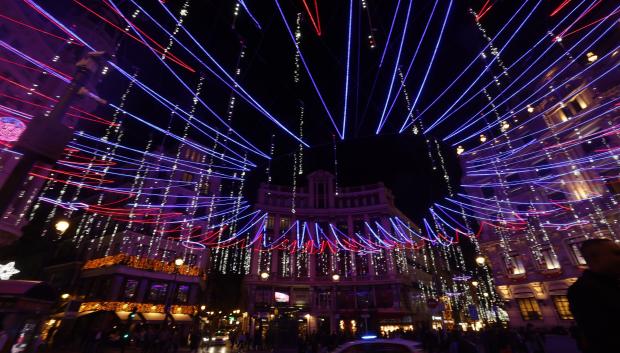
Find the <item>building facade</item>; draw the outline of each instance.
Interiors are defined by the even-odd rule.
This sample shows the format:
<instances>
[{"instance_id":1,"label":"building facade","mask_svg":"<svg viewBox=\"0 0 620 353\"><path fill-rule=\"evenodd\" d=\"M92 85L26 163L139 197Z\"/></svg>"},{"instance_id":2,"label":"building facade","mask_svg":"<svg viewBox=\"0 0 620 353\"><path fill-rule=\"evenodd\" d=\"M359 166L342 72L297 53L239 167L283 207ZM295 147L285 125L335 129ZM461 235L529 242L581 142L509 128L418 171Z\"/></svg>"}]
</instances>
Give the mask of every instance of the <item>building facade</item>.
<instances>
[{"instance_id":1,"label":"building facade","mask_svg":"<svg viewBox=\"0 0 620 353\"><path fill-rule=\"evenodd\" d=\"M54 75L60 75L70 80L75 71L75 64L88 52L87 48L71 37L61 31L50 21L25 2L8 2L2 6L3 20L0 24L0 51L2 55L0 62L0 134L0 186L11 173L20 157L20 153L16 153L10 149L33 116L48 116L68 85ZM39 176L29 176L22 189L17 192L12 204L0 218L0 245L9 244L21 235L21 229L27 222L28 213L45 182L45 178L49 175L49 165L43 165L35 171ZM61 19L70 19L71 27L80 33L81 37L93 46L110 54L113 58L122 34L110 28L94 15L85 16L75 7L58 9L63 5L49 3ZM92 99L80 98L75 100L71 108L64 118L64 124L73 127L77 126L82 118L93 119L88 115L96 109L98 104ZM118 24L120 19L102 4L94 4L95 10ZM96 93L96 79L88 84L88 90ZM103 66L99 74L107 74L108 68Z\"/></svg>"},{"instance_id":2,"label":"building facade","mask_svg":"<svg viewBox=\"0 0 620 353\"><path fill-rule=\"evenodd\" d=\"M353 334L379 330L390 331L399 328L410 329L421 321L431 320L421 299L420 284L430 281L430 274L410 266L417 254L417 249L397 249L368 252L343 251L331 248L325 243L303 249L279 248L267 250L258 245L252 253L250 271L245 280L247 310L254 320L257 328L266 330L269 325L277 324L278 319L293 318L301 335L315 332ZM284 236L289 244L303 232L309 237L335 229L346 238L354 239L354 233L369 233L369 224L381 225L390 230L390 216L406 219L395 206L392 193L381 183L355 187L336 187L334 174L324 171L316 171L308 175L308 184L295 191L290 187L262 184L258 192L257 208L267 212L264 241Z\"/></svg>"},{"instance_id":3,"label":"building facade","mask_svg":"<svg viewBox=\"0 0 620 353\"><path fill-rule=\"evenodd\" d=\"M483 227L480 236L481 247L493 272L497 291L503 301L512 325L519 326L530 324L547 327L572 325L573 321L566 294L568 288L580 275L586 264L579 250L581 242L589 238L604 237L618 241L620 234L620 181L619 177L620 167L617 149L620 144L620 136L617 131L620 116L610 103L617 99L620 86L613 76L599 76L619 62L618 49L603 60L591 52L566 71L558 71L569 65L567 61L547 72L537 84L549 88L551 93L514 116L514 120L507 123L494 140L504 146L497 149L478 149L476 153L461 156L465 168L473 156L477 159L500 153L507 153L508 149L518 150L521 157L506 164L500 160L485 172L476 172L465 175L462 182L474 205L481 199L496 205L504 210L493 216L498 220L497 225ZM576 75L585 69L588 74ZM517 215L521 221L513 221Z\"/></svg>"},{"instance_id":4,"label":"building facade","mask_svg":"<svg viewBox=\"0 0 620 353\"><path fill-rule=\"evenodd\" d=\"M105 330L110 330L112 326L126 327L129 332L136 332L148 326L163 327L167 324L186 334L200 323L200 316L205 313L205 291L210 258L209 249L200 243L201 234L208 231L209 223L206 216L196 212L218 212L221 206L205 207L205 200L216 200L220 192L221 179L216 176L199 176L198 167L188 168L187 163L198 163L205 157L185 144L170 150L160 147L150 154L146 163L153 168L146 168L132 180L127 182L124 189L133 191L136 196L128 202L126 197L111 195L112 199L104 199L100 204L117 206L98 214L61 210L72 228L63 236L65 245L57 248L57 262L46 268L47 281L63 295L62 311L53 317L54 326L71 331L74 337L77 331L91 329L105 321ZM83 203L92 205L98 196L84 194ZM165 188L168 192L162 195L154 195L148 191L155 188ZM107 319L88 322L88 318L107 313ZM162 171L174 170L161 179ZM64 249L72 256L64 256ZM83 320L75 325L75 318Z\"/></svg>"}]
</instances>

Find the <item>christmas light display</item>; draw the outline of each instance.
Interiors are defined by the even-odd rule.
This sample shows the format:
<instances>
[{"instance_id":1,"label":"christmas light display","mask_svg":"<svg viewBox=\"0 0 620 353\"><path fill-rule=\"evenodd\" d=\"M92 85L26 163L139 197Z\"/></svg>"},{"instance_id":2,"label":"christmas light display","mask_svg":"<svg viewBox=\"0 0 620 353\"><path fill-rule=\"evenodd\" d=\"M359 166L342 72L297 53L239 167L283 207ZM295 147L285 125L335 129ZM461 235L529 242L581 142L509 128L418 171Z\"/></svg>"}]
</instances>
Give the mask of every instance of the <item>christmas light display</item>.
<instances>
[{"instance_id":1,"label":"christmas light display","mask_svg":"<svg viewBox=\"0 0 620 353\"><path fill-rule=\"evenodd\" d=\"M428 297L444 293L453 309L484 302L487 313L497 299L486 262L469 269L457 243L465 237L471 239L477 256L482 256L477 237L485 231L496 235L507 266L511 238L520 236L531 248L536 260L554 270L555 249L546 250L555 234L618 237L617 201L619 156L618 98L609 84L618 69L618 45L598 46L608 41L620 13L620 6L584 1L557 1L548 7L543 0L525 1L513 5L483 0L466 14L471 33L484 41L472 44L473 57L450 78L438 73L440 60L450 50L445 43L456 38L450 25L461 9L451 1L430 3L421 11L423 20L417 21L414 1L399 1L389 7L383 35L375 35L369 3L363 0L357 17L355 0L348 1L341 15L340 33L327 32L320 19L327 10L315 1L297 0L294 13L279 0L259 5L240 0L233 3L233 26L225 25L240 38L238 62L229 63L217 56L216 50L193 34L192 20L196 15L189 0L181 4L103 1L104 12L86 2L74 0L72 5L127 41L122 44L147 54L132 61L109 59L99 79L121 87L117 97L88 94L83 99L103 103L101 109L91 112L75 104L68 109L67 122L75 131L62 159L54 165L39 165L31 170L29 181L43 182L41 195L21 194L17 202L33 206L25 218L43 217L50 223L58 216L67 216L75 226L75 244L100 249L108 247L101 236L128 231L151 236L150 250L159 254L158 238L182 242L187 252L209 249L220 272L248 273L254 260L258 273L305 277L317 269L342 281L353 272L381 275L393 269L404 272L407 260L414 257L427 268L447 268L456 273L421 289ZM315 141L332 137L336 193L339 197L337 140L355 139L358 109L359 71L368 69L372 88L364 119L372 118L372 133L422 134L434 174L447 188L447 197L436 201L419 220L420 229L401 217L390 217L385 223L361 218L352 231L335 221L291 219L274 234L270 215L246 202L247 174L265 167L266 183L272 183L272 160L292 145L292 197L284 206L296 215L301 207L299 178L308 169L303 156ZM238 21L248 21L252 32L270 35L263 25L263 6L271 8L286 39L277 49L290 60L296 101L293 114L283 113L258 98L260 82L245 82L245 69L251 66L257 43L247 43ZM34 116L47 116L59 97L28 77L1 75L0 81L12 90L2 93L0 135L3 151L9 151ZM50 31L0 12L7 23L71 48L99 49L99 43L36 0L24 0L30 10L42 17L52 27ZM0 40L0 65L39 75L63 88L72 78L59 63L67 59L59 53L44 59L38 53ZM328 47L337 41L338 75L326 78L309 48L315 41ZM442 149L444 140L458 156L464 173L460 191L453 188ZM236 115L238 111L263 118L276 129L267 133L240 128L251 121ZM508 13L492 34L484 25L501 11ZM177 93L161 88L146 71L156 66L161 79ZM126 137L138 126L146 131L139 144ZM538 28L531 20L541 13L549 22L548 28ZM374 53L372 66L359 59L361 49ZM156 114L133 103L138 97L153 106ZM266 74L276 77L292 74L284 69ZM359 23L364 10L368 19L368 31ZM321 118L326 122L322 132L313 126ZM475 292L468 289L469 279L476 278ZM272 264L272 252L277 252L280 264ZM326 90L326 80L331 79L335 90Z\"/></svg>"}]
</instances>

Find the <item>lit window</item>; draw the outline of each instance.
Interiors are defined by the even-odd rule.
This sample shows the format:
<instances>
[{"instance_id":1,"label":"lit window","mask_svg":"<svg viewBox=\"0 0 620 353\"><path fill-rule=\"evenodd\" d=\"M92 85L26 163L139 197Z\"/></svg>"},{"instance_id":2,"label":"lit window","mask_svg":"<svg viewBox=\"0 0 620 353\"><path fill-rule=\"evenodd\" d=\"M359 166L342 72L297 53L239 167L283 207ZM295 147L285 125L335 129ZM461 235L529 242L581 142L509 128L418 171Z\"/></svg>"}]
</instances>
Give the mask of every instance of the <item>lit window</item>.
<instances>
[{"instance_id":1,"label":"lit window","mask_svg":"<svg viewBox=\"0 0 620 353\"><path fill-rule=\"evenodd\" d=\"M548 270L559 269L560 265L556 255L554 251L549 247L550 248L545 248L540 250L541 257L540 261L541 261L542 268Z\"/></svg>"},{"instance_id":2,"label":"lit window","mask_svg":"<svg viewBox=\"0 0 620 353\"><path fill-rule=\"evenodd\" d=\"M521 255L516 254L514 255L510 255L508 259L508 261L507 268L509 273L513 275L518 275L526 273L522 257Z\"/></svg>"},{"instance_id":3,"label":"lit window","mask_svg":"<svg viewBox=\"0 0 620 353\"><path fill-rule=\"evenodd\" d=\"M151 284L148 295L148 299L151 301L156 302L161 302L165 300L167 291L168 289L168 284L164 283L156 283L158 282Z\"/></svg>"},{"instance_id":4,"label":"lit window","mask_svg":"<svg viewBox=\"0 0 620 353\"><path fill-rule=\"evenodd\" d=\"M126 300L130 300L134 298L137 292L138 284L139 284L138 280L128 279L125 283L125 285L123 291L123 297L122 299Z\"/></svg>"},{"instance_id":5,"label":"lit window","mask_svg":"<svg viewBox=\"0 0 620 353\"><path fill-rule=\"evenodd\" d=\"M542 313L538 304L535 298L518 298L517 301L522 318L526 321L535 320L542 320Z\"/></svg>"},{"instance_id":6,"label":"lit window","mask_svg":"<svg viewBox=\"0 0 620 353\"><path fill-rule=\"evenodd\" d=\"M570 249L576 264L579 265L586 265L586 261L584 257L583 257L580 249L581 243L573 243L571 244L570 245Z\"/></svg>"},{"instance_id":7,"label":"lit window","mask_svg":"<svg viewBox=\"0 0 620 353\"><path fill-rule=\"evenodd\" d=\"M561 320L573 320L574 318L570 310L569 303L568 299L566 295L556 295L552 297L557 313Z\"/></svg>"},{"instance_id":8,"label":"lit window","mask_svg":"<svg viewBox=\"0 0 620 353\"><path fill-rule=\"evenodd\" d=\"M273 215L269 215L267 221L267 229L273 229L274 225L274 217Z\"/></svg>"},{"instance_id":9,"label":"lit window","mask_svg":"<svg viewBox=\"0 0 620 353\"><path fill-rule=\"evenodd\" d=\"M280 230L285 230L289 228L290 224L290 219L286 217L282 217L281 219L280 217Z\"/></svg>"},{"instance_id":10,"label":"lit window","mask_svg":"<svg viewBox=\"0 0 620 353\"><path fill-rule=\"evenodd\" d=\"M177 290L177 294L176 299L178 303L187 303L189 296L190 286L188 285L179 285Z\"/></svg>"}]
</instances>

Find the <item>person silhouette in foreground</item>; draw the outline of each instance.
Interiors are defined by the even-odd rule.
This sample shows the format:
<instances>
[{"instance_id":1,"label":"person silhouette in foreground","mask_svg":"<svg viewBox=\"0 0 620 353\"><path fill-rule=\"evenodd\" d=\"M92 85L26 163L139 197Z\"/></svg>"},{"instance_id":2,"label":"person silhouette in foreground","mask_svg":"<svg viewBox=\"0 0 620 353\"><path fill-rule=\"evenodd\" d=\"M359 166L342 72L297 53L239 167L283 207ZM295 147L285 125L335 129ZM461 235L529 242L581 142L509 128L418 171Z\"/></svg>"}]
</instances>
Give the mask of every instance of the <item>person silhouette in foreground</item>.
<instances>
[{"instance_id":1,"label":"person silhouette in foreground","mask_svg":"<svg viewBox=\"0 0 620 353\"><path fill-rule=\"evenodd\" d=\"M609 239L601 238L587 240L583 242L580 249L588 267L581 276L568 290L568 300L579 331L578 346L584 353L603 353L620 352L620 245Z\"/></svg>"}]
</instances>

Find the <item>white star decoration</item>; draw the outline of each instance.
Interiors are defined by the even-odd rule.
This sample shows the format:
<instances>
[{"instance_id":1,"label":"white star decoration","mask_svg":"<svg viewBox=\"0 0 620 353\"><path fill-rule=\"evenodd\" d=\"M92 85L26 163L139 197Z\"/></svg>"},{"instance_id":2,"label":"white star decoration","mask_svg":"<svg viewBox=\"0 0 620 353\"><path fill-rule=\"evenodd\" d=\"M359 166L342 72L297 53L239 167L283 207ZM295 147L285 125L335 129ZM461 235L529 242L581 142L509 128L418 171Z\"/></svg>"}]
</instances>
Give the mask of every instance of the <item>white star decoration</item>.
<instances>
[{"instance_id":1,"label":"white star decoration","mask_svg":"<svg viewBox=\"0 0 620 353\"><path fill-rule=\"evenodd\" d=\"M10 262L6 264L0 264L0 280L7 280L12 276L20 272L19 270L15 268L15 262Z\"/></svg>"}]
</instances>

